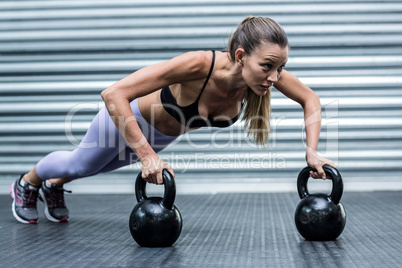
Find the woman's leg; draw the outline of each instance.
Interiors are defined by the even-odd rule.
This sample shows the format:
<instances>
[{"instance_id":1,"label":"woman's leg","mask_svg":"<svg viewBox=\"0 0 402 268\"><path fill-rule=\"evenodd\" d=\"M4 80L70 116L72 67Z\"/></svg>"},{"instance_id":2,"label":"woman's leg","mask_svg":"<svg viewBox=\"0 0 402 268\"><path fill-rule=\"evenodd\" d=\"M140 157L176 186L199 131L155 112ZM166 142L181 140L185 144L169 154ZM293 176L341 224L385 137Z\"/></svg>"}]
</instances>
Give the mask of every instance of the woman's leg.
<instances>
[{"instance_id":1,"label":"woman's leg","mask_svg":"<svg viewBox=\"0 0 402 268\"><path fill-rule=\"evenodd\" d=\"M73 151L58 151L51 153L46 156L28 173L22 178L17 179L15 183L12 184L11 193L14 200L12 206L13 214L18 221L25 223L36 223L38 218L36 206L36 198L39 191L45 203L45 214L48 219L55 222L68 221L68 210L65 205L62 185L71 180L89 176L102 172L107 172L137 161L137 157L125 143L123 138L118 131L104 107L97 115L92 122L85 136L78 147ZM176 138L162 134L147 122L141 115L138 108L138 100L135 100L130 104L141 130L150 144L156 152L160 151ZM54 183L49 185L42 182L45 180Z\"/></svg>"},{"instance_id":2,"label":"woman's leg","mask_svg":"<svg viewBox=\"0 0 402 268\"><path fill-rule=\"evenodd\" d=\"M39 161L35 168L25 175L23 179L32 185L37 186L44 180L51 180L51 182L61 185L71 180L86 177L99 171L118 155L121 151L125 150L126 146L124 141L111 119L106 109L104 107L97 115L92 122L86 134L78 147L72 151L56 151L49 154Z\"/></svg>"},{"instance_id":3,"label":"woman's leg","mask_svg":"<svg viewBox=\"0 0 402 268\"><path fill-rule=\"evenodd\" d=\"M53 222L64 222L69 220L69 211L65 205L63 184L71 180L95 174L116 157L120 151L124 151L126 147L124 140L120 135L113 123L105 107L97 114L80 144L74 151L59 151L53 152L44 157L32 170L23 177L18 179L11 187L11 194L14 199L12 207L14 217L19 221L25 223L35 223L39 220L36 206L38 193L45 205L45 215L47 219Z\"/></svg>"},{"instance_id":4,"label":"woman's leg","mask_svg":"<svg viewBox=\"0 0 402 268\"><path fill-rule=\"evenodd\" d=\"M107 172L138 161L137 157L133 152L126 144L124 139L118 131L105 108L103 108L97 115L92 122L85 136L78 147L73 151L58 151L51 153L42 159L33 170L25 175L24 180L33 185L39 185L44 180L51 180L51 182L61 186L65 183L75 179L91 176L100 173ZM142 116L138 107L138 98L130 104L138 124L144 135L156 152L159 152L178 137L167 136L160 132L147 122Z\"/></svg>"}]
</instances>

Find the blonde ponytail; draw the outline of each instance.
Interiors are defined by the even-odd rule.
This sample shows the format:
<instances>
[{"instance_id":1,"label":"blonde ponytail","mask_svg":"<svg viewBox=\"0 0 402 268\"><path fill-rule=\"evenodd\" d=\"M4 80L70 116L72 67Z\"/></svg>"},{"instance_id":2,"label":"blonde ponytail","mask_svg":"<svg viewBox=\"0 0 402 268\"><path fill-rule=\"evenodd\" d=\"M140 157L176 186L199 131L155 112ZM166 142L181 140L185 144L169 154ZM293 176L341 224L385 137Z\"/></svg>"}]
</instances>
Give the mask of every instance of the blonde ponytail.
<instances>
[{"instance_id":1,"label":"blonde ponytail","mask_svg":"<svg viewBox=\"0 0 402 268\"><path fill-rule=\"evenodd\" d=\"M269 90L265 95L261 96L257 95L249 88L246 93L245 100L245 105L242 120L245 121L244 128L248 130L248 136L252 136L256 144L263 146L269 142L270 124L270 119L271 107L270 103L271 97L271 91Z\"/></svg>"}]
</instances>

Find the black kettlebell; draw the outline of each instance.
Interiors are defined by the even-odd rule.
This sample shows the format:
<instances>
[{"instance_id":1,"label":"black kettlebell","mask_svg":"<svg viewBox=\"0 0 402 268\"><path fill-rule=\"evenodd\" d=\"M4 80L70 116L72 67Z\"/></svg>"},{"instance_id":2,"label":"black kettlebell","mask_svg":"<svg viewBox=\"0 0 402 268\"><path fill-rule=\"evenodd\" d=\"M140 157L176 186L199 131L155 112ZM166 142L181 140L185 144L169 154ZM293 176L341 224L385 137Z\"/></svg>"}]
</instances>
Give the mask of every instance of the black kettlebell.
<instances>
[{"instance_id":1,"label":"black kettlebell","mask_svg":"<svg viewBox=\"0 0 402 268\"><path fill-rule=\"evenodd\" d=\"M176 190L174 178L167 170L163 170L164 191L164 197L147 197L145 192L146 182L142 177L140 173L137 177L135 185L136 198L138 202L131 212L129 223L130 232L135 241L142 247L168 247L173 245L180 235L182 228L182 218L180 212L174 204Z\"/></svg>"},{"instance_id":2,"label":"black kettlebell","mask_svg":"<svg viewBox=\"0 0 402 268\"><path fill-rule=\"evenodd\" d=\"M305 167L299 174L297 184L298 193L301 199L302 199L298 205L295 212L295 221L297 229L302 236L307 240L318 241L326 241L335 240L342 232L346 223L346 213L340 201L343 191L343 183L341 175L337 169L328 165L324 165L323 168L327 176L331 176L333 186L331 194L318 193L310 194L307 188L307 182L310 176L310 171L317 171L309 167Z\"/></svg>"}]
</instances>

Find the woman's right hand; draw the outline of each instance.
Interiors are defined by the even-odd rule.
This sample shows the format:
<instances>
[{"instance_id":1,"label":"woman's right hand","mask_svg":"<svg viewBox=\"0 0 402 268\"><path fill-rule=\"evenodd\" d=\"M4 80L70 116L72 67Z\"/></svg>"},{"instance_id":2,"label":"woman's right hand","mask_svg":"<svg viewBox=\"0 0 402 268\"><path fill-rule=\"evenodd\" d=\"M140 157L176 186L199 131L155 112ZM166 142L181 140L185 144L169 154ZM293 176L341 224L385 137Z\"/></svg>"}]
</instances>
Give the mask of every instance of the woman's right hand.
<instances>
[{"instance_id":1,"label":"woman's right hand","mask_svg":"<svg viewBox=\"0 0 402 268\"><path fill-rule=\"evenodd\" d=\"M163 184L163 178L162 173L163 169L166 169L172 174L173 178L175 175L170 165L165 162L161 159L155 154L156 155L146 157L145 159L141 160L142 166L142 178L149 183L158 184Z\"/></svg>"}]
</instances>

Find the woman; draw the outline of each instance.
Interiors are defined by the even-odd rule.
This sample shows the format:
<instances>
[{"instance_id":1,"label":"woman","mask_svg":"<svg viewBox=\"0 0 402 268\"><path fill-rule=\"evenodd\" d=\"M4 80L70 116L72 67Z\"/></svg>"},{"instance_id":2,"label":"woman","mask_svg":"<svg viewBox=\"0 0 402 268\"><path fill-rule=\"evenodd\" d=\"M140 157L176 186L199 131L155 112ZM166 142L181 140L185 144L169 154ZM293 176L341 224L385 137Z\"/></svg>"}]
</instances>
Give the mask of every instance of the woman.
<instances>
[{"instance_id":1,"label":"woman","mask_svg":"<svg viewBox=\"0 0 402 268\"><path fill-rule=\"evenodd\" d=\"M45 157L29 172L23 175L12 185L13 213L17 220L24 223L36 223L38 219L36 204L38 192L45 203L45 214L48 219L55 222L68 221L68 210L64 203L63 184L72 180L110 171L137 161L142 162L142 177L150 183L163 184L162 171L165 167L174 175L172 168L158 157L157 153L181 135L189 131L205 126L227 127L237 120L242 110L245 127L257 143L262 145L268 142L270 103L270 87L274 86L285 95L303 106L305 119L312 123L306 124L306 139L307 145L306 158L307 164L318 171L310 173L313 178L326 178L322 168L324 164L335 165L332 161L318 156L316 151L320 132L321 110L319 99L313 91L284 69L288 57L289 47L286 34L279 24L268 18L256 17L248 17L239 26L229 42L228 52L203 51L189 52L167 61L144 68L130 75L103 91L101 95L106 105L96 116L79 147L72 152L62 151L53 152ZM136 153L134 159L128 156L132 152Z\"/></svg>"}]
</instances>

